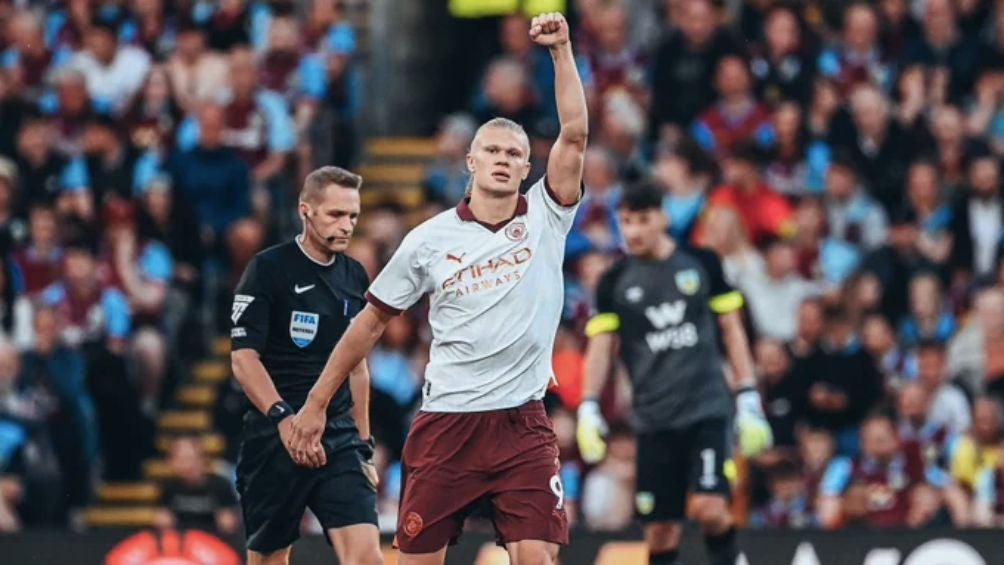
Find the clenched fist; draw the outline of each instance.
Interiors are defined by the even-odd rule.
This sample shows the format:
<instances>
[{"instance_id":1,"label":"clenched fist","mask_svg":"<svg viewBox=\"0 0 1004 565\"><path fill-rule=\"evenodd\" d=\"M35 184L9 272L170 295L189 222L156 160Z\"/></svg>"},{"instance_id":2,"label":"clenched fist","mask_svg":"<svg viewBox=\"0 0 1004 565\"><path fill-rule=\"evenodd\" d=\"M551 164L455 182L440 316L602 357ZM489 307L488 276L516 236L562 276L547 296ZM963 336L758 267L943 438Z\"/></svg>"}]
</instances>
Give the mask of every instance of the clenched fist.
<instances>
[{"instance_id":1,"label":"clenched fist","mask_svg":"<svg viewBox=\"0 0 1004 565\"><path fill-rule=\"evenodd\" d=\"M569 40L569 26L564 16L559 13L545 13L537 16L532 19L530 27L530 36L533 41L542 46L552 48L567 44Z\"/></svg>"}]
</instances>

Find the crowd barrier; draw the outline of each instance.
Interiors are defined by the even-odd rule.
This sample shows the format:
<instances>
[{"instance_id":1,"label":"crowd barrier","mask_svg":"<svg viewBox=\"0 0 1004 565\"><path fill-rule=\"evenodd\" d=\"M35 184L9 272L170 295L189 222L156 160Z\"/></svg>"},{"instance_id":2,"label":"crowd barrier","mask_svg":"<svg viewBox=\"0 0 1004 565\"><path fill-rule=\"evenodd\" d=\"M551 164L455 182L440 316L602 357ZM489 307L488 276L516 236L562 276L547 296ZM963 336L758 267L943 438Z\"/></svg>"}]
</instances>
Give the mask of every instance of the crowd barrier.
<instances>
[{"instance_id":1,"label":"crowd barrier","mask_svg":"<svg viewBox=\"0 0 1004 565\"><path fill-rule=\"evenodd\" d=\"M850 530L835 532L794 531L744 531L740 535L743 553L736 565L1004 565L1004 532L997 530L968 530L934 529L919 531L882 531ZM145 565L228 565L243 563L240 538L221 539L201 532L130 532L102 530L83 534L59 532L30 532L0 537L0 563L12 565L46 564ZM644 546L639 542L638 531L620 535L601 535L578 532L573 534L572 543L561 550L560 565L642 565L646 563ZM508 563L504 551L494 545L488 535L467 535L449 552L448 565L502 565ZM321 537L307 537L296 544L292 563L296 565L329 565L335 562L329 547ZM695 530L687 529L681 547L681 559L688 564L704 564L702 540ZM394 565L396 560L390 537L384 537L385 564Z\"/></svg>"}]
</instances>

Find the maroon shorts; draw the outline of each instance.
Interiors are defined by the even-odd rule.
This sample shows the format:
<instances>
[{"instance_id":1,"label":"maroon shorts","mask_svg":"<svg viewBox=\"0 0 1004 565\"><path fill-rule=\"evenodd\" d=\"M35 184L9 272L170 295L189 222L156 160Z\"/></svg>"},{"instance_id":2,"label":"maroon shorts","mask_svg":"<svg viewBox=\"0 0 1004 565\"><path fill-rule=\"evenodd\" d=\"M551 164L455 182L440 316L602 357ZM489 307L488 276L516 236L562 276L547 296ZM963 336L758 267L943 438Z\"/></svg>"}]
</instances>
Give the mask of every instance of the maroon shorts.
<instances>
[{"instance_id":1,"label":"maroon shorts","mask_svg":"<svg viewBox=\"0 0 1004 565\"><path fill-rule=\"evenodd\" d=\"M539 540L561 544L568 544L568 528L559 473L558 451L555 432L541 402L534 401L517 408L473 413L442 413L420 412L412 424L403 452L402 496L395 541L401 552L410 554L435 552L456 541L462 530L465 518L484 503L488 508L499 542L504 543L526 540Z\"/></svg>"}]
</instances>

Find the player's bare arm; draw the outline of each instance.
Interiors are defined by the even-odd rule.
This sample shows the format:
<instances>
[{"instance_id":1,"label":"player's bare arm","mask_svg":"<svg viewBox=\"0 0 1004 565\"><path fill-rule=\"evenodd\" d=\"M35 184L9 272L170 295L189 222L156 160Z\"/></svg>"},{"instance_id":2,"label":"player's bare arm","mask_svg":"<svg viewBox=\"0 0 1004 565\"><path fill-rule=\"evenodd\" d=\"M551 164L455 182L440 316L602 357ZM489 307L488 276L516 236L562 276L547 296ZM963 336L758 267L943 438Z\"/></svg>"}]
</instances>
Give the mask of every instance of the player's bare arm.
<instances>
[{"instance_id":1,"label":"player's bare arm","mask_svg":"<svg viewBox=\"0 0 1004 565\"><path fill-rule=\"evenodd\" d=\"M598 398L605 385L611 370L615 347L618 339L616 334L611 332L598 332L587 325L586 332L589 338L585 356L582 397L578 411L578 423L576 435L580 453L586 463L594 463L602 460L605 455L606 445L602 437L608 430L600 412ZM595 327L596 321L590 323Z\"/></svg>"},{"instance_id":2,"label":"player's bare arm","mask_svg":"<svg viewBox=\"0 0 1004 565\"><path fill-rule=\"evenodd\" d=\"M282 399L259 357L259 352L249 348L235 350L231 354L231 362L233 374L247 396L256 408L263 414L267 414L269 408ZM287 417L279 423L278 430L282 443L292 458L294 454L290 446L291 434L291 418Z\"/></svg>"},{"instance_id":3,"label":"player's bare arm","mask_svg":"<svg viewBox=\"0 0 1004 565\"><path fill-rule=\"evenodd\" d=\"M550 152L547 167L548 182L561 204L572 205L579 200L584 156L588 135L588 114L584 90L577 70L569 37L569 26L563 15L558 13L547 13L533 18L530 29L530 36L538 44L548 48L554 64L556 104L560 123L560 133Z\"/></svg>"},{"instance_id":4,"label":"player's bare arm","mask_svg":"<svg viewBox=\"0 0 1004 565\"><path fill-rule=\"evenodd\" d=\"M746 387L756 387L756 380L754 374L754 364L742 318L739 310L718 315L718 322L727 359L732 370L728 373L730 377L730 387L734 393Z\"/></svg>"},{"instance_id":5,"label":"player's bare arm","mask_svg":"<svg viewBox=\"0 0 1004 565\"><path fill-rule=\"evenodd\" d=\"M332 352L320 376L310 391L306 402L297 415L290 419L292 436L291 449L295 453L294 460L302 464L309 462L309 458L320 442L326 419L326 409L332 397L353 369L363 361L382 335L391 317L371 305L367 305L353 321Z\"/></svg>"},{"instance_id":6,"label":"player's bare arm","mask_svg":"<svg viewBox=\"0 0 1004 565\"><path fill-rule=\"evenodd\" d=\"M604 332L589 336L585 357L585 362L582 395L583 399L597 398L605 385L611 369L617 337L615 333Z\"/></svg>"},{"instance_id":7,"label":"player's bare arm","mask_svg":"<svg viewBox=\"0 0 1004 565\"><path fill-rule=\"evenodd\" d=\"M370 390L370 376L367 363L364 358L349 375L349 387L353 403L351 414L356 424L360 438L367 442L371 441L371 434L369 414ZM367 461L364 469L373 485L379 484L378 474L371 461Z\"/></svg>"},{"instance_id":8,"label":"player's bare arm","mask_svg":"<svg viewBox=\"0 0 1004 565\"><path fill-rule=\"evenodd\" d=\"M367 440L371 437L369 414L369 399L370 375L365 358L352 371L349 376L349 384L353 405L351 409L351 414L355 422L361 439Z\"/></svg>"},{"instance_id":9,"label":"player's bare arm","mask_svg":"<svg viewBox=\"0 0 1004 565\"><path fill-rule=\"evenodd\" d=\"M772 430L764 415L761 398L758 392L753 359L739 309L735 309L718 315L718 322L726 355L731 368L729 384L736 396L736 422L740 452L747 457L754 457L772 446L773 442Z\"/></svg>"}]
</instances>

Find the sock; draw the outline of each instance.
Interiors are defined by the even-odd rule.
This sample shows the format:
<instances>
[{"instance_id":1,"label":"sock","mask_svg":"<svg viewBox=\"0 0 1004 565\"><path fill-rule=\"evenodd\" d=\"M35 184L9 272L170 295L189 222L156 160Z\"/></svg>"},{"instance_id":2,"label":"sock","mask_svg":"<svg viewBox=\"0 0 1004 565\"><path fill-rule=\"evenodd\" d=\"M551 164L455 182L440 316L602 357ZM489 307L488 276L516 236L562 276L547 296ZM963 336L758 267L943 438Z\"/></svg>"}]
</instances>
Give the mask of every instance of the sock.
<instances>
[{"instance_id":1,"label":"sock","mask_svg":"<svg viewBox=\"0 0 1004 565\"><path fill-rule=\"evenodd\" d=\"M651 552L649 554L649 561L650 565L677 565L678 550L671 550L657 553Z\"/></svg>"},{"instance_id":2,"label":"sock","mask_svg":"<svg viewBox=\"0 0 1004 565\"><path fill-rule=\"evenodd\" d=\"M738 550L736 538L736 530L733 526L726 533L716 536L704 536L705 545L711 565L735 565L738 555Z\"/></svg>"}]
</instances>

